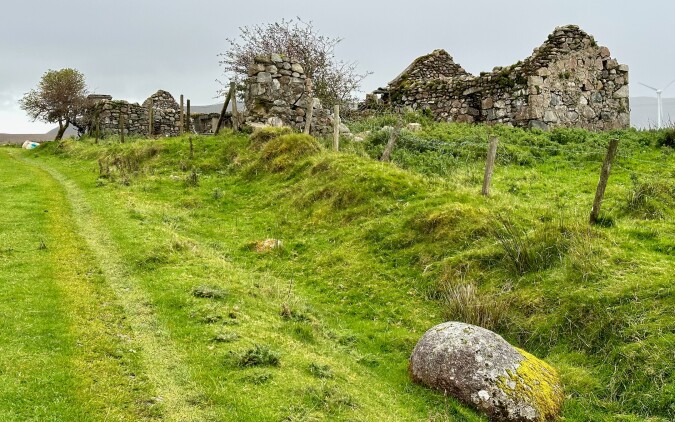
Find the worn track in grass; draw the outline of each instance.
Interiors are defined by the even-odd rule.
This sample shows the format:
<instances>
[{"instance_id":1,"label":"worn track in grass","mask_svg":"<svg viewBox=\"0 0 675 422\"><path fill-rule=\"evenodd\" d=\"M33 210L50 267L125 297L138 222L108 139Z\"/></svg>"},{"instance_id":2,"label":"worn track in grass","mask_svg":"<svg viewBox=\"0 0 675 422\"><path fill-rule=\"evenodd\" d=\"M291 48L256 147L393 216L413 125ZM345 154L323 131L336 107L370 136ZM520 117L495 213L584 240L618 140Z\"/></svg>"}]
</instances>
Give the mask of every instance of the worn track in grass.
<instances>
[{"instance_id":1,"label":"worn track in grass","mask_svg":"<svg viewBox=\"0 0 675 422\"><path fill-rule=\"evenodd\" d=\"M121 318L129 328L129 352L141 355L137 362L143 374L131 374L135 378L147 379L149 385L146 389L154 392L154 397L148 397L145 404L136 402L132 406L156 406L156 414L140 409L131 409L125 414L114 415L114 419L155 418L184 421L209 419L208 411L193 399L200 395L196 384L192 381L188 367L182 362L181 355L171 340L167 331L158 320L149 297L127 270L115 244L100 222L78 187L59 172L43 164L19 158L9 151L3 151L0 158L4 165L13 167L12 174L23 174L30 181L34 199L28 208L42 206L38 202L42 196L49 197L55 216L49 220L49 229L60 237L54 247L55 260L62 264L54 270L56 282L63 278L65 272L76 267L78 263L68 260L84 260L87 255L94 261L86 264L96 267L122 313ZM66 297L60 304L64 314L77 314L78 310L67 307L74 307L79 302L97 299L86 295L91 294L84 283L73 282L73 276L69 285L58 286ZM80 317L93 325L97 325L96 314L106 307L108 303L98 303L86 308L91 315ZM82 334L87 333L90 328L80 327ZM73 246L68 255L64 245ZM73 370L73 376L77 376L77 370ZM108 409L114 413L119 409ZM27 391L29 395L38 392ZM77 345L82 339L76 338ZM98 415L105 419L107 415ZM64 226L71 223L72 227Z\"/></svg>"}]
</instances>

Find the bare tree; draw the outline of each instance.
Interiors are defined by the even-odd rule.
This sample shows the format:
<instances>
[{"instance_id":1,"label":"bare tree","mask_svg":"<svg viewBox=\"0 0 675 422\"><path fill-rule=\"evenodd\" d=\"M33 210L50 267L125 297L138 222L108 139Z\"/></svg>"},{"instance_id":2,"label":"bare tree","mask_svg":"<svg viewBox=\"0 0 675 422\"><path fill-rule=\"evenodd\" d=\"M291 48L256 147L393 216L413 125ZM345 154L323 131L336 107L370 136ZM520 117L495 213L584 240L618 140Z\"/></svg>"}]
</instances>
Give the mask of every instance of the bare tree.
<instances>
[{"instance_id":1,"label":"bare tree","mask_svg":"<svg viewBox=\"0 0 675 422\"><path fill-rule=\"evenodd\" d=\"M54 140L60 140L70 124L78 126L77 119L83 112L86 105L87 90L83 74L74 69L67 68L59 70L48 70L42 77L37 88L25 94L19 102L21 108L34 120L41 120L48 123L58 123L60 128Z\"/></svg>"},{"instance_id":2,"label":"bare tree","mask_svg":"<svg viewBox=\"0 0 675 422\"><path fill-rule=\"evenodd\" d=\"M362 81L371 72L357 73L357 63L337 60L334 54L335 46L341 42L341 38L324 36L318 33L312 22L304 22L299 18L292 20L283 19L279 22L241 27L239 37L235 39L227 38L231 48L221 55L220 64L224 67L225 73L237 80L241 80L247 77L248 68L256 56L274 53L296 60L302 65L307 76L313 80L315 96L319 98L325 106L330 107L336 104L344 105L352 100Z\"/></svg>"}]
</instances>

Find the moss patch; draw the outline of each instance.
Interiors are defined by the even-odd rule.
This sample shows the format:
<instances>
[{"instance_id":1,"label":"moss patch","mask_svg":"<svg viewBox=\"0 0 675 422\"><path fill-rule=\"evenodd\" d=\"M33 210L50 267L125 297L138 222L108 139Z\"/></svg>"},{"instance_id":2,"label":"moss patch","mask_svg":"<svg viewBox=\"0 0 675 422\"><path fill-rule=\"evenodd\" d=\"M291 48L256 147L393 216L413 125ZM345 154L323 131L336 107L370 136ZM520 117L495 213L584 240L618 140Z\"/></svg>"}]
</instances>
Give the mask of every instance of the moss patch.
<instances>
[{"instance_id":1,"label":"moss patch","mask_svg":"<svg viewBox=\"0 0 675 422\"><path fill-rule=\"evenodd\" d=\"M510 397L520 402L530 403L538 412L538 420L543 422L555 419L560 411L564 397L559 376L556 370L548 364L523 350L516 348L524 358L515 373L508 371L508 377L499 377L497 384L501 390Z\"/></svg>"}]
</instances>

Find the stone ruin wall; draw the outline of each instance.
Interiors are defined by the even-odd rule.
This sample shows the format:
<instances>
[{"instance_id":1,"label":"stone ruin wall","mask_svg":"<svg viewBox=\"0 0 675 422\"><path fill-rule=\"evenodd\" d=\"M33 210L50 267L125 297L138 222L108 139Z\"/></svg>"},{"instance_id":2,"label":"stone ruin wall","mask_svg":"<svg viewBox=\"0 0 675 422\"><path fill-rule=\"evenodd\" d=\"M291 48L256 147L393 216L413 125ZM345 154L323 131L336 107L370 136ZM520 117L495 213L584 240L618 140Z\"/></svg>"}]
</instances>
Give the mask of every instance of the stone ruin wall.
<instances>
[{"instance_id":1,"label":"stone ruin wall","mask_svg":"<svg viewBox=\"0 0 675 422\"><path fill-rule=\"evenodd\" d=\"M179 107L172 95L166 91L159 90L145 101L142 105L121 100L112 100L112 97L99 95L91 96L92 105L86 113L86 131L95 137L98 129L101 136L120 134L120 119L122 119L124 134L142 136L175 136L179 135L180 123L180 114ZM149 114L150 104L152 104L154 125L152 133L149 133Z\"/></svg>"},{"instance_id":2,"label":"stone ruin wall","mask_svg":"<svg viewBox=\"0 0 675 422\"><path fill-rule=\"evenodd\" d=\"M441 49L418 59L384 89L374 92L382 95L382 101L395 107L427 110L439 121L500 123L521 127L548 129L558 127L580 127L592 130L607 130L629 127L630 120L628 78L628 66L620 64L611 57L608 49L597 45L593 38L575 26L564 26L556 29L542 46L534 50L533 54L525 60L507 68L495 68L492 72L473 77L453 61L452 57Z\"/></svg>"},{"instance_id":3,"label":"stone ruin wall","mask_svg":"<svg viewBox=\"0 0 675 422\"><path fill-rule=\"evenodd\" d=\"M244 121L249 125L289 126L301 132L304 128L310 101L313 107L313 117L310 131L313 136L322 136L332 133L332 115L328 110L324 109L318 99L311 100L307 88L307 77L301 64L296 61L284 58L277 54L257 56L254 61L249 67L246 83ZM348 129L341 124L341 133L347 133Z\"/></svg>"}]
</instances>

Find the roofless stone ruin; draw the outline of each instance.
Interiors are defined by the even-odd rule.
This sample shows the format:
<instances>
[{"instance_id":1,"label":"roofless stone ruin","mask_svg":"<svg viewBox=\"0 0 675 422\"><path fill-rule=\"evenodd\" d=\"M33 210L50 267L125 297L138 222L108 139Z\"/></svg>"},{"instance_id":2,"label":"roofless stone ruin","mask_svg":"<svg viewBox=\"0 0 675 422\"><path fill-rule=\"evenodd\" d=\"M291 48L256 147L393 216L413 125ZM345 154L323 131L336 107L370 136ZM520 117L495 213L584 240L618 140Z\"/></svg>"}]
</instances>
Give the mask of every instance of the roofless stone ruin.
<instances>
[{"instance_id":1,"label":"roofless stone ruin","mask_svg":"<svg viewBox=\"0 0 675 422\"><path fill-rule=\"evenodd\" d=\"M467 73L445 50L438 50L417 59L385 88L381 88L369 96L367 104L379 103L397 108L409 108L429 111L437 121L500 123L520 127L547 129L558 127L579 127L591 130L606 130L627 128L630 122L628 66L611 58L609 48L598 45L592 36L573 25L556 28L543 45L535 49L530 57L508 67L498 67L489 73L485 72L477 76Z\"/></svg>"}]
</instances>

